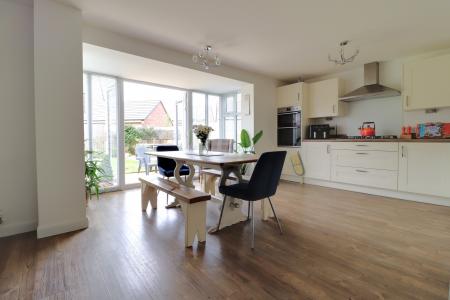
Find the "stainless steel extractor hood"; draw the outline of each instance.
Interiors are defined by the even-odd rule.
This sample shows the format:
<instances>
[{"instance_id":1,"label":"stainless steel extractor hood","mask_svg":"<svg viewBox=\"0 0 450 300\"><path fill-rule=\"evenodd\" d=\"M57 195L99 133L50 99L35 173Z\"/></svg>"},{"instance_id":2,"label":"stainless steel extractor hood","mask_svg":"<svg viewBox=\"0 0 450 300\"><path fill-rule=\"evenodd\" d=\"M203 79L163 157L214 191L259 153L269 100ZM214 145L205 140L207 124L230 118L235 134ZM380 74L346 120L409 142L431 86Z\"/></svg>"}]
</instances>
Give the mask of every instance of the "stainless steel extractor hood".
<instances>
[{"instance_id":1,"label":"stainless steel extractor hood","mask_svg":"<svg viewBox=\"0 0 450 300\"><path fill-rule=\"evenodd\" d=\"M378 98L392 97L400 95L400 91L384 86L379 84L379 62L373 62L364 65L364 86L361 87L347 94L339 99L346 102L369 99Z\"/></svg>"}]
</instances>

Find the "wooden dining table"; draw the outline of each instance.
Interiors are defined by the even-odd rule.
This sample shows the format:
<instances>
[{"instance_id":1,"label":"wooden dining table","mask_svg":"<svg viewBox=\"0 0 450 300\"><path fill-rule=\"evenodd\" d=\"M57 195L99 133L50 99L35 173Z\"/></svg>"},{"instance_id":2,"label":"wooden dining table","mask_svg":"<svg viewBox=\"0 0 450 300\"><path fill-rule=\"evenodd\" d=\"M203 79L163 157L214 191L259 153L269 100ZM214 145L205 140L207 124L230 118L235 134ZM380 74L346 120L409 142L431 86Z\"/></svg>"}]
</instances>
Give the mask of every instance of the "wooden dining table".
<instances>
[{"instance_id":1,"label":"wooden dining table","mask_svg":"<svg viewBox=\"0 0 450 300\"><path fill-rule=\"evenodd\" d=\"M257 162L259 156L252 154L240 154L234 153L208 152L201 154L195 151L151 151L145 153L152 156L172 159L177 163L174 172L174 176L178 183L189 187L194 188L193 180L195 173L195 164L204 168L211 168L220 169L222 172L219 185L226 185L231 175L234 175L238 182L242 182L241 167L244 164ZM228 197L226 207L225 205L221 224L219 229L216 224L207 232L213 233L225 227L247 220L247 216L243 211L243 200ZM265 221L272 214L267 200L261 201L262 217ZM180 174L180 169L185 164L189 169L189 174L184 178ZM212 196L213 202L222 204L223 198ZM175 207L179 204L175 198L175 201L166 207Z\"/></svg>"}]
</instances>

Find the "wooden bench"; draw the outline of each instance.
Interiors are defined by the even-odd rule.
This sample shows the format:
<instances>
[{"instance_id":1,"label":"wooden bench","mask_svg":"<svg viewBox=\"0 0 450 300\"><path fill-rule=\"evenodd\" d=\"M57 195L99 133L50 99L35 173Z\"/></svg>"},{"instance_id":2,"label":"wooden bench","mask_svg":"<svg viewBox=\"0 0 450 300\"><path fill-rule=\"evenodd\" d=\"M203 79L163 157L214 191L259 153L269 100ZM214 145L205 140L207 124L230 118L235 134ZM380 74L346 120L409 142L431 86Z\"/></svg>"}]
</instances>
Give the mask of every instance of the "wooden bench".
<instances>
[{"instance_id":1,"label":"wooden bench","mask_svg":"<svg viewBox=\"0 0 450 300\"><path fill-rule=\"evenodd\" d=\"M204 242L206 239L206 201L211 199L211 195L159 177L157 176L143 176L139 179L141 182L141 201L142 211L147 211L149 201L153 209L157 209L157 195L158 189L168 194L175 197L180 205L185 216L185 247L191 247L196 235L199 242Z\"/></svg>"}]
</instances>

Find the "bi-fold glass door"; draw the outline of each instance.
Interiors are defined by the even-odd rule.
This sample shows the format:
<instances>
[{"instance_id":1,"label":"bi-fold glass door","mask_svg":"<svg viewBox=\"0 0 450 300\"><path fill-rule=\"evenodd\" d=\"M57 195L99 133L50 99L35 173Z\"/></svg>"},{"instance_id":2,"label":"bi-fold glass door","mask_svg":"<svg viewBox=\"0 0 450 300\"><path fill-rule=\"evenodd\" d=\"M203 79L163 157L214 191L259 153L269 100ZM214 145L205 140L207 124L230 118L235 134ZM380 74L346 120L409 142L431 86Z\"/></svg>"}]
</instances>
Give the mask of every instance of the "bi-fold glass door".
<instances>
[{"instance_id":1,"label":"bi-fold glass door","mask_svg":"<svg viewBox=\"0 0 450 300\"><path fill-rule=\"evenodd\" d=\"M118 83L116 78L113 77L84 73L84 122L85 144L86 155L98 162L100 166L104 171L104 177L102 181L102 189L107 190L112 190L120 186L119 177L119 145L118 130L119 126L118 91Z\"/></svg>"},{"instance_id":2,"label":"bi-fold glass door","mask_svg":"<svg viewBox=\"0 0 450 300\"><path fill-rule=\"evenodd\" d=\"M187 92L183 90L123 79L115 77L87 72L83 74L85 150L90 158L96 160L104 171L105 175L101 184L102 190L107 191L135 186L139 183L138 179L142 175L156 171L156 159L145 153L154 150L156 145L165 144L177 144L181 150L187 148L189 136L186 129L188 117L186 101Z\"/></svg>"}]
</instances>

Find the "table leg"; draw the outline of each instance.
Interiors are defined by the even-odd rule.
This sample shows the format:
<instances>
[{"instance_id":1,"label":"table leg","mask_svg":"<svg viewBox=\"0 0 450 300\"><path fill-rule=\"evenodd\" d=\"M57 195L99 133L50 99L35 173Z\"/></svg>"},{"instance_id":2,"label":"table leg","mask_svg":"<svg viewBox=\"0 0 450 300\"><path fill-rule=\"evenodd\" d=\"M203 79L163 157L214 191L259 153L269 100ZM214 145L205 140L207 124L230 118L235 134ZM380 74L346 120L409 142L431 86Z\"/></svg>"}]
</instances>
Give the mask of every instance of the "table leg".
<instances>
[{"instance_id":1,"label":"table leg","mask_svg":"<svg viewBox=\"0 0 450 300\"><path fill-rule=\"evenodd\" d=\"M214 233L226 227L246 220L247 216L242 212L243 201L239 199L236 199L228 196L225 204L221 222L220 227L215 226L208 231L210 233ZM235 165L231 166L222 166L222 175L220 181L220 185L225 185L228 177L233 173L237 177L239 182L242 182L242 177L240 173L240 165ZM221 209L221 207L218 208Z\"/></svg>"},{"instance_id":2,"label":"table leg","mask_svg":"<svg viewBox=\"0 0 450 300\"><path fill-rule=\"evenodd\" d=\"M193 183L193 178L195 173L195 169L192 163L178 160L175 160L176 164L176 166L174 170L174 176L179 184L185 185L185 186L193 188L195 187ZM182 175L181 177L180 172L181 168L184 164L188 166L189 170L189 175L187 175L186 180L183 180ZM173 202L166 206L166 208L172 208L177 207L179 206L179 202L176 198Z\"/></svg>"}]
</instances>

